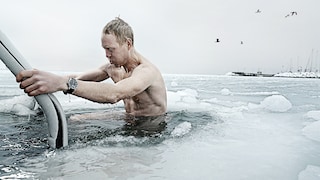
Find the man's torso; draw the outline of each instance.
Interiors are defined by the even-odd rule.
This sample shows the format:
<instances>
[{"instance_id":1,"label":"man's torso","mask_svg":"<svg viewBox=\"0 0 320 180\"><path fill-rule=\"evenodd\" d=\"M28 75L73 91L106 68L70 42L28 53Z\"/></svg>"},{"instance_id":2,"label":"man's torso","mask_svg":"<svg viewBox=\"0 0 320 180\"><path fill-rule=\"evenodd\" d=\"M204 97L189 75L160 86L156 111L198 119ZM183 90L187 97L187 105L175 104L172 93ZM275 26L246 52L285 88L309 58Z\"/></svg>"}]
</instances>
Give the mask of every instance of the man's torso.
<instances>
[{"instance_id":1,"label":"man's torso","mask_svg":"<svg viewBox=\"0 0 320 180\"><path fill-rule=\"evenodd\" d=\"M155 79L150 86L140 93L132 97L124 99L123 100L125 107L127 113L136 116L151 116L164 114L166 110L166 92L164 83L161 75L159 71L155 71L155 73L149 76L154 76ZM123 67L116 67L113 65L108 65L107 70L108 74L112 80L116 83L122 80L131 76L133 72L126 72ZM145 67L148 68L155 68L153 67ZM136 71L140 68L135 68Z\"/></svg>"}]
</instances>

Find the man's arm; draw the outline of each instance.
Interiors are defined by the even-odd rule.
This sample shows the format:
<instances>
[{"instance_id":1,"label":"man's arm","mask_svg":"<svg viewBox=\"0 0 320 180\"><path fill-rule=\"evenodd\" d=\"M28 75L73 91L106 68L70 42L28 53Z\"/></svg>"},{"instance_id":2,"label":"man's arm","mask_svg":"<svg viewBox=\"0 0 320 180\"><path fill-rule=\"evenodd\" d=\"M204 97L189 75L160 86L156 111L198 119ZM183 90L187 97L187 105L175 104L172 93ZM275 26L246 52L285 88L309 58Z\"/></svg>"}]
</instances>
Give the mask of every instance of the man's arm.
<instances>
[{"instance_id":1,"label":"man's arm","mask_svg":"<svg viewBox=\"0 0 320 180\"><path fill-rule=\"evenodd\" d=\"M155 76L153 76L151 68L137 67L131 76L116 83L117 84L106 83L102 83L82 81L78 81L78 86L76 90L72 93L77 96L97 102L102 103L115 103L123 99L130 98L142 92L147 89L151 85L154 80Z\"/></svg>"},{"instance_id":2,"label":"man's arm","mask_svg":"<svg viewBox=\"0 0 320 180\"><path fill-rule=\"evenodd\" d=\"M122 80L115 84L107 83L94 82L88 81L78 80L78 86L73 93L74 95L93 101L101 103L115 103L123 99L132 97L140 93L146 89L153 83L154 77L152 74L152 69L148 68L145 68L141 66L136 69L130 77ZM67 84L68 76L61 76L47 72L43 71L35 70L29 70L27 71L23 71L18 74L16 78L17 82L20 82L20 87L30 96L35 96L41 94L48 93L52 93L58 91L64 91L68 89Z\"/></svg>"},{"instance_id":3,"label":"man's arm","mask_svg":"<svg viewBox=\"0 0 320 180\"><path fill-rule=\"evenodd\" d=\"M106 64L96 69L92 70L84 73L78 74L69 75L69 77L71 77L75 78L79 80L88 81L92 81L99 82L104 80L108 78L109 78L109 76L107 72L107 66L111 64Z\"/></svg>"},{"instance_id":4,"label":"man's arm","mask_svg":"<svg viewBox=\"0 0 320 180\"><path fill-rule=\"evenodd\" d=\"M16 77L16 81L21 83L20 84L20 88L25 90L24 91L30 96L35 96L40 94L49 93L53 93L57 91L62 91L66 90L67 86L67 82L70 77L73 77L79 80L88 81L98 81L96 82L102 81L108 78L109 78L108 74L106 69L109 64L106 64L95 70L88 71L88 72L77 75L76 74L64 76L60 76L52 73L38 70L35 69L31 70L25 70L20 72Z\"/></svg>"}]
</instances>

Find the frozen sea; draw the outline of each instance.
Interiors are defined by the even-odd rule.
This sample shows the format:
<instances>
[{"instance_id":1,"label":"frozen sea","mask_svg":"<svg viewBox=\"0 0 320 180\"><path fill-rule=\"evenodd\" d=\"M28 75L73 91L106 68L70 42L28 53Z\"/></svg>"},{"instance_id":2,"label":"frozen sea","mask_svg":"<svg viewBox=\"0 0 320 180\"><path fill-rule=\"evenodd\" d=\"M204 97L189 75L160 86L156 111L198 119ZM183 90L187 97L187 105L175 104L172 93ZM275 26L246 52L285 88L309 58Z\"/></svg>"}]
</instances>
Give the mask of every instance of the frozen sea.
<instances>
[{"instance_id":1,"label":"frozen sea","mask_svg":"<svg viewBox=\"0 0 320 180\"><path fill-rule=\"evenodd\" d=\"M60 92L55 94L62 106L68 119L69 146L63 149L53 150L48 148L47 139L48 128L46 120L32 98L27 96L18 87L13 76L9 71L0 70L0 179L135 179L139 180L144 179L186 179L251 180L320 180L320 79L265 77L242 77L215 75L164 75L168 96L168 119L165 129L159 133L144 136L131 134L122 129L124 125L124 112L122 102L114 105L93 103L73 96L67 96ZM104 113L106 118L75 121L69 120L70 116L84 113Z\"/></svg>"}]
</instances>

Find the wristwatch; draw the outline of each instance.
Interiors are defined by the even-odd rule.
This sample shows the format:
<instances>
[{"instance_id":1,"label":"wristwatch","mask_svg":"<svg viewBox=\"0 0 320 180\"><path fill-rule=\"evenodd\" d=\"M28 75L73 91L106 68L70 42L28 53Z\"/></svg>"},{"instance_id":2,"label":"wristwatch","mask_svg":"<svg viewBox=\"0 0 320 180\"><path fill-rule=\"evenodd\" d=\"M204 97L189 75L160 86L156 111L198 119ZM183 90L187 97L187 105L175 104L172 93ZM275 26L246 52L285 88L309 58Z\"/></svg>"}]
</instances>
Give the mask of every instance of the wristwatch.
<instances>
[{"instance_id":1,"label":"wristwatch","mask_svg":"<svg viewBox=\"0 0 320 180\"><path fill-rule=\"evenodd\" d=\"M65 94L72 94L76 88L77 88L78 84L77 80L74 78L69 78L68 82L67 83L68 89L65 91L62 92Z\"/></svg>"}]
</instances>

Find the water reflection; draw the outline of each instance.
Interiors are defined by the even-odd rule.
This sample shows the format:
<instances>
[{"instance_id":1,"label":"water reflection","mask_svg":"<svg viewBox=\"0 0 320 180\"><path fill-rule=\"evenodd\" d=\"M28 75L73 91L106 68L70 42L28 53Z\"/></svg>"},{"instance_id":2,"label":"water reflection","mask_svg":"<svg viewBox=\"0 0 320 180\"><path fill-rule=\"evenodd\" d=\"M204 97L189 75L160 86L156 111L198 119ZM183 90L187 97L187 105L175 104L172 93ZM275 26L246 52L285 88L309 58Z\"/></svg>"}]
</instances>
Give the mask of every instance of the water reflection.
<instances>
[{"instance_id":1,"label":"water reflection","mask_svg":"<svg viewBox=\"0 0 320 180\"><path fill-rule=\"evenodd\" d=\"M139 137L150 136L156 135L160 133L165 130L167 123L169 119L167 115L167 114L164 115L156 116L142 117L126 116L125 120L126 122L122 129L125 133L127 135L131 135Z\"/></svg>"}]
</instances>

